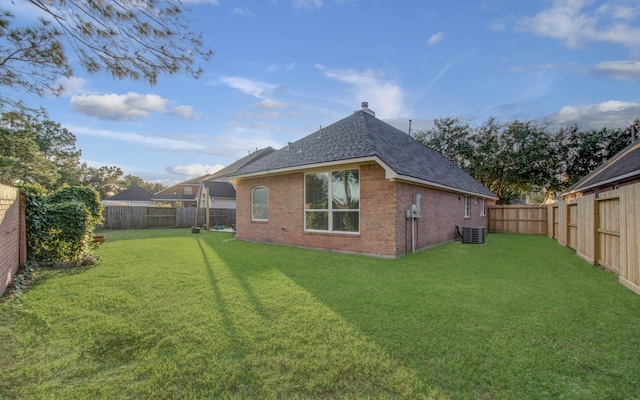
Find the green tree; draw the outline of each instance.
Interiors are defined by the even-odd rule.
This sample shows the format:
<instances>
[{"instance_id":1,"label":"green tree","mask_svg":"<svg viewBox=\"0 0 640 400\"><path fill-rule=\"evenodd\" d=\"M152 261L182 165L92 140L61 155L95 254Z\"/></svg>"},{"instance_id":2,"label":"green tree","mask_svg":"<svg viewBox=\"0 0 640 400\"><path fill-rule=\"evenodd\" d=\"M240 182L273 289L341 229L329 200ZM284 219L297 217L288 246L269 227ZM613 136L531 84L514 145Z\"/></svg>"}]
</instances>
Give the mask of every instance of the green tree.
<instances>
[{"instance_id":1,"label":"green tree","mask_svg":"<svg viewBox=\"0 0 640 400\"><path fill-rule=\"evenodd\" d=\"M133 186L139 186L148 190L152 192L152 193L156 193L166 188L166 186L159 183L146 182L140 177L128 174L122 178L120 186L123 191Z\"/></svg>"},{"instance_id":2,"label":"green tree","mask_svg":"<svg viewBox=\"0 0 640 400\"><path fill-rule=\"evenodd\" d=\"M604 128L597 130L582 131L576 126L571 127L569 132L564 139L565 143L563 147L564 151L564 188L567 188L594 170L631 143L631 127L640 125L640 120L636 120L633 124L625 128L619 129Z\"/></svg>"},{"instance_id":3,"label":"green tree","mask_svg":"<svg viewBox=\"0 0 640 400\"><path fill-rule=\"evenodd\" d=\"M108 73L119 79L129 79L155 84L161 74L186 73L198 78L203 72L198 62L209 60L214 52L204 47L201 34L192 31L186 9L180 0L152 0L138 1L122 0L100 1L46 0L23 0L22 3L30 3L34 8L34 13L43 14L39 22L32 26L15 26L15 16L10 9L15 2L5 2L0 8L0 85L41 95L45 93L60 93L63 89L59 84L59 78L71 76L73 72L69 63L69 51L88 73ZM11 107L25 107L8 95L0 94L0 109Z\"/></svg>"},{"instance_id":4,"label":"green tree","mask_svg":"<svg viewBox=\"0 0 640 400\"><path fill-rule=\"evenodd\" d=\"M48 188L53 187L59 177L55 164L42 154L38 145L37 123L29 117L15 113L5 113L0 120L0 182L13 185L20 184L38 183Z\"/></svg>"},{"instance_id":5,"label":"green tree","mask_svg":"<svg viewBox=\"0 0 640 400\"><path fill-rule=\"evenodd\" d=\"M36 141L40 153L46 160L54 165L58 175L58 178L54 186L59 188L64 184L73 185L77 185L81 151L76 148L76 138L74 134L56 122L46 120L41 123L37 124L35 128L37 132Z\"/></svg>"},{"instance_id":6,"label":"green tree","mask_svg":"<svg viewBox=\"0 0 640 400\"><path fill-rule=\"evenodd\" d=\"M118 166L104 166L97 168L91 167L86 163L81 163L79 180L81 185L93 187L99 194L101 199L103 199L121 191L121 185L122 183L120 179L123 175L123 171Z\"/></svg>"},{"instance_id":7,"label":"green tree","mask_svg":"<svg viewBox=\"0 0 640 400\"><path fill-rule=\"evenodd\" d=\"M416 132L413 137L420 142L436 150L468 172L474 149L471 142L471 138L473 131L469 125L460 121L459 119L451 117L447 117L434 120L434 127L430 129Z\"/></svg>"}]
</instances>

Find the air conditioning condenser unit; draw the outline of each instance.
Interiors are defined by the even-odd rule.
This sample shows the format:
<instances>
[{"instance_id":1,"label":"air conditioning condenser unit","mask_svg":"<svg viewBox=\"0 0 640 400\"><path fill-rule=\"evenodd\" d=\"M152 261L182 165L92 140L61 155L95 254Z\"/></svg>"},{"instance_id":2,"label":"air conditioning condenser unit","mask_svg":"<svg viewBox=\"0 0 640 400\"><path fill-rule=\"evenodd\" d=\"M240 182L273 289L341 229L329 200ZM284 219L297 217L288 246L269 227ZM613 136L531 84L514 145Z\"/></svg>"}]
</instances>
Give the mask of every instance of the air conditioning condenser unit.
<instances>
[{"instance_id":1,"label":"air conditioning condenser unit","mask_svg":"<svg viewBox=\"0 0 640 400\"><path fill-rule=\"evenodd\" d=\"M462 243L481 244L485 243L485 227L470 227L466 226L468 227L463 227Z\"/></svg>"}]
</instances>

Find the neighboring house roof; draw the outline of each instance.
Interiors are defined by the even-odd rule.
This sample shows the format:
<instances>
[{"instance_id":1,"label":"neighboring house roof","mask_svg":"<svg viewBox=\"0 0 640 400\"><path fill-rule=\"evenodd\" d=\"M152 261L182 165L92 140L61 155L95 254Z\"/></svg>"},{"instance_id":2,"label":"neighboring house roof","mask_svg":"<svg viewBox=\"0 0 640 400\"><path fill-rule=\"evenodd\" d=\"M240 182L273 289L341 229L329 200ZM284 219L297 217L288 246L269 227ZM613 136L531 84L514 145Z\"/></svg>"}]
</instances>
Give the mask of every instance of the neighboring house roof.
<instances>
[{"instance_id":1,"label":"neighboring house roof","mask_svg":"<svg viewBox=\"0 0 640 400\"><path fill-rule=\"evenodd\" d=\"M375 160L385 168L387 178L404 180L436 187L492 198L498 197L448 159L439 153L415 140L411 136L376 118L370 110L363 105L363 110L359 110L347 117L315 132L238 170L232 176L237 178L261 175L268 173L286 172L315 166Z\"/></svg>"},{"instance_id":2,"label":"neighboring house roof","mask_svg":"<svg viewBox=\"0 0 640 400\"><path fill-rule=\"evenodd\" d=\"M586 191L610 184L629 180L640 177L640 139L638 139L593 171L570 187L563 195L567 195L573 193Z\"/></svg>"},{"instance_id":3,"label":"neighboring house roof","mask_svg":"<svg viewBox=\"0 0 640 400\"><path fill-rule=\"evenodd\" d=\"M114 201L150 201L155 194L146 189L139 186L133 186L129 188L103 200Z\"/></svg>"},{"instance_id":4,"label":"neighboring house roof","mask_svg":"<svg viewBox=\"0 0 640 400\"><path fill-rule=\"evenodd\" d=\"M236 191L234 187L231 183L226 182L204 181L202 183L205 187L209 189L209 196L212 198L229 198L236 199Z\"/></svg>"},{"instance_id":5,"label":"neighboring house roof","mask_svg":"<svg viewBox=\"0 0 640 400\"><path fill-rule=\"evenodd\" d=\"M226 177L234 173L239 169L260 159L269 154L270 154L276 151L270 146L265 148L257 150L242 158L222 169L212 174L206 176L200 179L200 181L204 181L217 179ZM235 198L235 192L234 195Z\"/></svg>"}]
</instances>

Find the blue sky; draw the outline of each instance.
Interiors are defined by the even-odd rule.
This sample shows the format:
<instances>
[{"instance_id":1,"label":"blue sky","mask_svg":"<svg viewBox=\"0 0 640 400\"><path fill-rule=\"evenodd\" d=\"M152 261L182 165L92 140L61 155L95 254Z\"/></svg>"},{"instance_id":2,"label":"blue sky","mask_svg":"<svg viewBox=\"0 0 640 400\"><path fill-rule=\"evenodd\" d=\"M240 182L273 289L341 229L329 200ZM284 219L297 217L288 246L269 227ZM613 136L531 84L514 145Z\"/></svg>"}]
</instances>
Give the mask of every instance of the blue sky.
<instances>
[{"instance_id":1,"label":"blue sky","mask_svg":"<svg viewBox=\"0 0 640 400\"><path fill-rule=\"evenodd\" d=\"M413 131L431 127L435 118L453 116L477 125L493 116L500 120L535 119L554 126L576 123L586 128L627 125L640 115L640 4L635 0L601 1L579 0L453 0L254 0L186 1L194 29L202 31L207 46L214 50L215 56L203 66L206 73L198 80L185 76L161 77L158 86L115 80L105 75L88 75L79 67L74 68L75 77L65 82L66 92L61 98L24 96L28 104L46 107L50 118L74 132L83 160L92 166L117 165L127 174L168 185L208 173L227 165L260 147L281 147L351 114L365 100L378 117L405 131L411 118ZM27 18L29 10L7 6L21 18Z\"/></svg>"}]
</instances>

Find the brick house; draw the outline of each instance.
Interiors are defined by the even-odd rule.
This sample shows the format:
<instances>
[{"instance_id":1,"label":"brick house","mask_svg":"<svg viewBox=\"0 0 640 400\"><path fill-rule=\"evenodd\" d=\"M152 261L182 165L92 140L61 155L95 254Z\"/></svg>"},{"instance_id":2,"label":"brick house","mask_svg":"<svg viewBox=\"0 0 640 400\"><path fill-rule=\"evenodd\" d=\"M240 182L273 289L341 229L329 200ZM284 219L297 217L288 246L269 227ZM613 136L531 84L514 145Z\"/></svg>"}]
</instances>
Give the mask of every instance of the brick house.
<instances>
[{"instance_id":1,"label":"brick house","mask_svg":"<svg viewBox=\"0 0 640 400\"><path fill-rule=\"evenodd\" d=\"M457 226L487 226L487 205L495 203L496 196L442 155L381 120L364 103L361 110L236 171L232 176L236 185L237 212L236 225L237 238L242 240L281 244L394 258L412 251L457 239Z\"/></svg>"}]
</instances>

